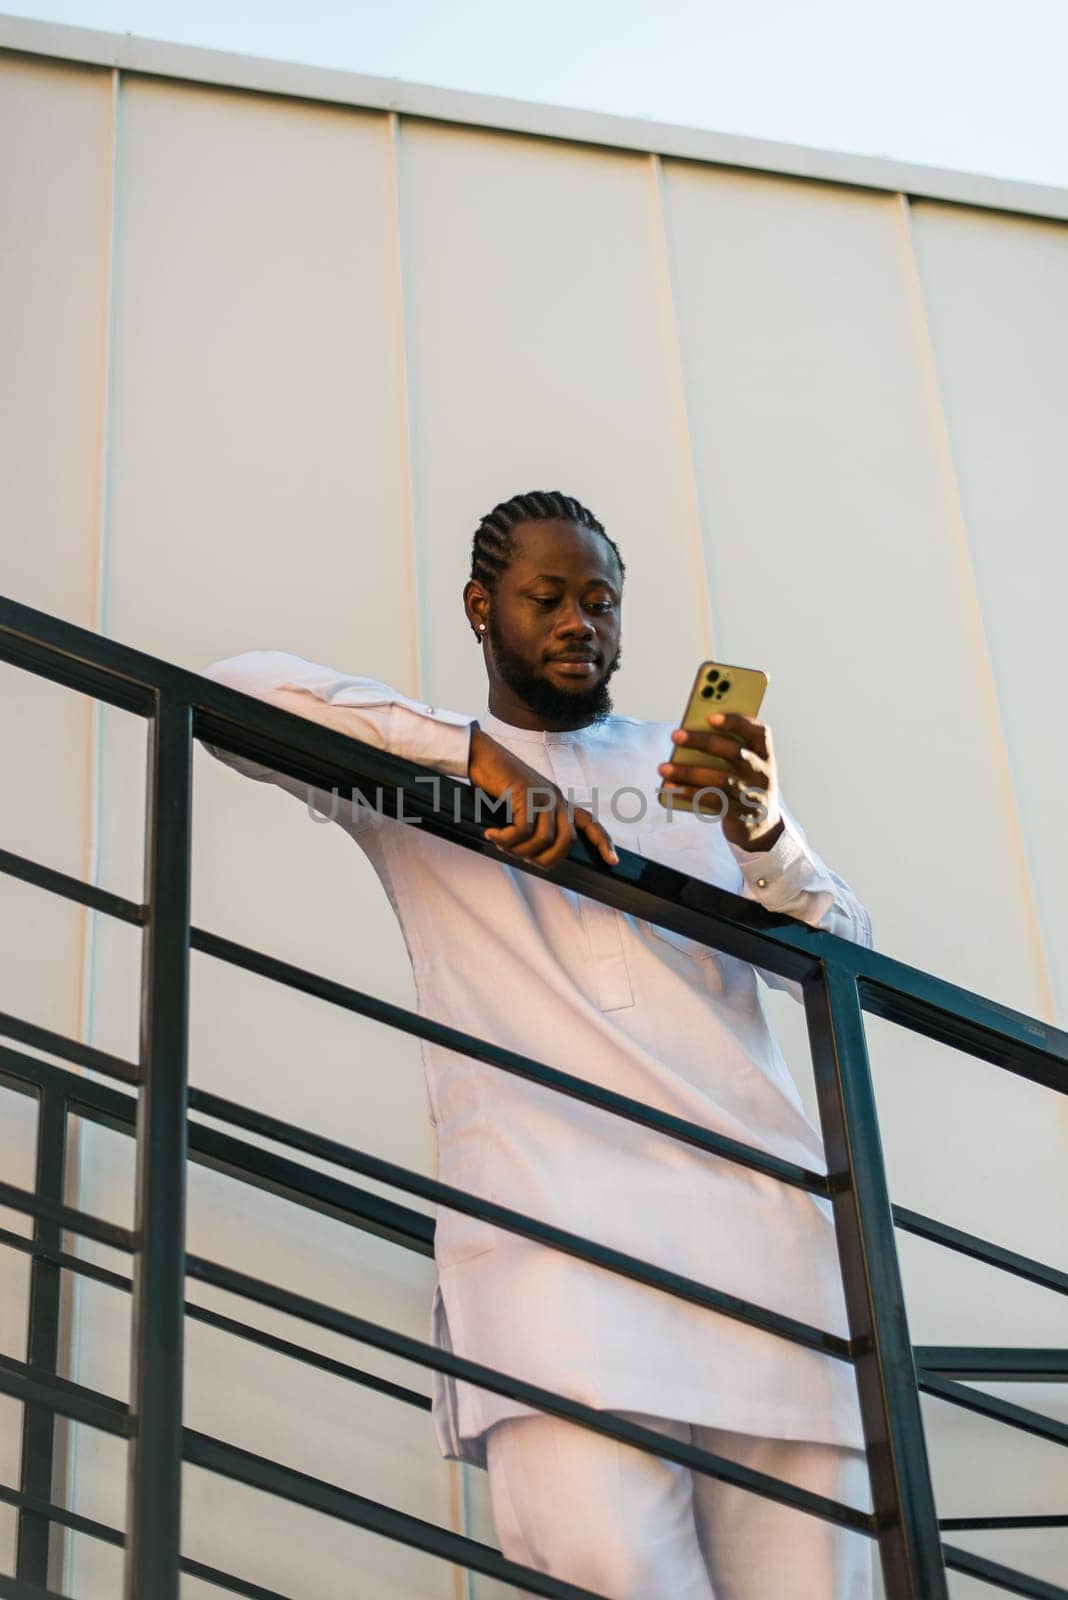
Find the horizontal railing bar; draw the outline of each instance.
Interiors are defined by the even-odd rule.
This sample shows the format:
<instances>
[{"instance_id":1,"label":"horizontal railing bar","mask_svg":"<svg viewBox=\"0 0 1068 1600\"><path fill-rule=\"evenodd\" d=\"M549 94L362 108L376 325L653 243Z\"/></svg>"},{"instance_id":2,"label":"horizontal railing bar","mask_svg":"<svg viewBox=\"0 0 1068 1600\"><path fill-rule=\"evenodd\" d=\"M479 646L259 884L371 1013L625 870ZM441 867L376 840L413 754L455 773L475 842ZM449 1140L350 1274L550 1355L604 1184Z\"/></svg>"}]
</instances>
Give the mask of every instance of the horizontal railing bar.
<instances>
[{"instance_id":1,"label":"horizontal railing bar","mask_svg":"<svg viewBox=\"0 0 1068 1600\"><path fill-rule=\"evenodd\" d=\"M129 1230L80 1210L42 1197L31 1191L0 1180L0 1204L23 1214L49 1221L65 1230L79 1234L115 1248L130 1252L138 1248L136 1236Z\"/></svg>"},{"instance_id":2,"label":"horizontal railing bar","mask_svg":"<svg viewBox=\"0 0 1068 1600\"><path fill-rule=\"evenodd\" d=\"M124 1532L108 1525L69 1510L53 1502L40 1499L36 1496L23 1493L6 1484L0 1483L0 1501L28 1511L47 1520L107 1543L121 1547L124 1543Z\"/></svg>"},{"instance_id":3,"label":"horizontal railing bar","mask_svg":"<svg viewBox=\"0 0 1068 1600\"><path fill-rule=\"evenodd\" d=\"M145 911L143 906L77 878L5 849L0 849L0 871L8 875L131 924L143 926Z\"/></svg>"},{"instance_id":4,"label":"horizontal railing bar","mask_svg":"<svg viewBox=\"0 0 1068 1600\"><path fill-rule=\"evenodd\" d=\"M408 1034L424 1039L591 1105L662 1134L794 1186L826 1196L832 1192L829 1176L787 1161L616 1092L407 1009L194 926L191 930L192 947L223 961Z\"/></svg>"},{"instance_id":5,"label":"horizontal railing bar","mask_svg":"<svg viewBox=\"0 0 1068 1600\"><path fill-rule=\"evenodd\" d=\"M125 1534L120 1530L37 1497L19 1493L0 1482L0 1500L26 1510L39 1517L120 1548L125 1545ZM183 1573L245 1597L249 1600L292 1600L279 1592L189 1557L179 1557L179 1567ZM33 1589L35 1596L47 1593L39 1589Z\"/></svg>"},{"instance_id":6,"label":"horizontal railing bar","mask_svg":"<svg viewBox=\"0 0 1068 1600\"><path fill-rule=\"evenodd\" d=\"M771 914L758 904L621 849L618 866L610 869L582 839L554 872L555 881L591 898L678 931L778 975L802 980L824 963L857 976L865 1009L1060 1091L1068 1090L1068 1033L788 916ZM194 707L194 733L205 742L261 759L274 768L325 789L364 786L402 793L407 811L431 831L500 861L500 855L475 819L472 787L439 774L441 803L436 809L424 783L430 771L220 684L0 596L0 656L148 715L159 692ZM511 869L545 874L517 859Z\"/></svg>"},{"instance_id":7,"label":"horizontal railing bar","mask_svg":"<svg viewBox=\"0 0 1068 1600\"><path fill-rule=\"evenodd\" d=\"M1058 1093L1068 1093L1068 1035L1063 1030L875 952L862 951L855 962L863 1009L957 1050L1003 1068Z\"/></svg>"},{"instance_id":8,"label":"horizontal railing bar","mask_svg":"<svg viewBox=\"0 0 1068 1600\"><path fill-rule=\"evenodd\" d=\"M0 1353L0 1392L6 1393L18 1400L40 1406L119 1437L131 1438L135 1425L135 1419L124 1405L113 1397L44 1371Z\"/></svg>"},{"instance_id":9,"label":"horizontal railing bar","mask_svg":"<svg viewBox=\"0 0 1068 1600\"><path fill-rule=\"evenodd\" d=\"M4 1012L0 1012L0 1034L31 1047L44 1050L104 1075L135 1086L140 1083L141 1076L139 1067L107 1052ZM24 1062L33 1058L22 1058ZM30 1076L28 1071L23 1075Z\"/></svg>"},{"instance_id":10,"label":"horizontal railing bar","mask_svg":"<svg viewBox=\"0 0 1068 1600\"><path fill-rule=\"evenodd\" d=\"M61 1593L0 1572L0 1600L66 1600Z\"/></svg>"},{"instance_id":11,"label":"horizontal railing bar","mask_svg":"<svg viewBox=\"0 0 1068 1600\"><path fill-rule=\"evenodd\" d=\"M136 1097L60 1066L22 1053L0 1042L0 1084L7 1088L35 1096L43 1089L50 1089L66 1101L68 1110L74 1115L89 1114L107 1124L116 1106L130 1106L136 1114Z\"/></svg>"},{"instance_id":12,"label":"horizontal railing bar","mask_svg":"<svg viewBox=\"0 0 1068 1600\"><path fill-rule=\"evenodd\" d=\"M185 1315L191 1319L329 1373L419 1409L431 1411L431 1400L421 1393L262 1330L186 1299L183 1307ZM0 1245L67 1270L121 1292L129 1293L132 1288L132 1279L80 1257L39 1244L36 1240L0 1228Z\"/></svg>"},{"instance_id":13,"label":"horizontal railing bar","mask_svg":"<svg viewBox=\"0 0 1068 1600\"><path fill-rule=\"evenodd\" d=\"M182 1573L244 1597L248 1600L294 1600L294 1597L285 1596L274 1590L188 1557L179 1557L179 1568Z\"/></svg>"},{"instance_id":14,"label":"horizontal railing bar","mask_svg":"<svg viewBox=\"0 0 1068 1600\"><path fill-rule=\"evenodd\" d=\"M674 1439L462 1357L379 1324L197 1256L187 1258L188 1276L378 1349L571 1421L624 1443L814 1515L870 1534L877 1530L874 1515L815 1494L685 1442Z\"/></svg>"},{"instance_id":15,"label":"horizontal railing bar","mask_svg":"<svg viewBox=\"0 0 1068 1600\"><path fill-rule=\"evenodd\" d=\"M605 1600L605 1597L511 1561L488 1546L358 1494L222 1441L185 1429L184 1458L192 1464L310 1509L514 1586L522 1592L544 1596L551 1600Z\"/></svg>"},{"instance_id":16,"label":"horizontal railing bar","mask_svg":"<svg viewBox=\"0 0 1068 1600\"><path fill-rule=\"evenodd\" d=\"M1028 1347L942 1346L915 1345L913 1351L915 1366L931 1373L945 1373L961 1379L995 1382L1068 1381L1068 1347L1043 1348Z\"/></svg>"},{"instance_id":17,"label":"horizontal railing bar","mask_svg":"<svg viewBox=\"0 0 1068 1600\"><path fill-rule=\"evenodd\" d=\"M190 1155L199 1164L311 1210L428 1257L434 1254L434 1218L257 1145L248 1144L194 1119L189 1119Z\"/></svg>"},{"instance_id":18,"label":"horizontal railing bar","mask_svg":"<svg viewBox=\"0 0 1068 1600\"><path fill-rule=\"evenodd\" d=\"M1020 1254L901 1206L892 1205L894 1224L903 1230L1060 1293L1068 1293L1068 1274L1034 1259Z\"/></svg>"},{"instance_id":19,"label":"horizontal railing bar","mask_svg":"<svg viewBox=\"0 0 1068 1600\"><path fill-rule=\"evenodd\" d=\"M274 1590L188 1557L179 1557L179 1568L182 1573L244 1597L248 1600L293 1600L293 1597L285 1596Z\"/></svg>"},{"instance_id":20,"label":"horizontal railing bar","mask_svg":"<svg viewBox=\"0 0 1068 1600\"><path fill-rule=\"evenodd\" d=\"M0 595L0 658L68 688L140 715L150 716L155 702L154 686L159 684L161 666L167 676L180 675L180 670L83 628Z\"/></svg>"},{"instance_id":21,"label":"horizontal railing bar","mask_svg":"<svg viewBox=\"0 0 1068 1600\"><path fill-rule=\"evenodd\" d=\"M854 1356L854 1343L808 1324L744 1300L605 1245L600 1244L400 1166L201 1090L190 1090L190 1108L358 1172L397 1189L479 1219L707 1309L728 1316L793 1342L851 1362Z\"/></svg>"},{"instance_id":22,"label":"horizontal railing bar","mask_svg":"<svg viewBox=\"0 0 1068 1600\"><path fill-rule=\"evenodd\" d=\"M990 1560L977 1554L943 1543L943 1558L947 1568L976 1578L993 1586L1024 1597L1028 1600L1068 1600L1068 1590Z\"/></svg>"},{"instance_id":23,"label":"horizontal railing bar","mask_svg":"<svg viewBox=\"0 0 1068 1600\"><path fill-rule=\"evenodd\" d=\"M185 1306L186 1314L192 1319L258 1345L275 1353L295 1360L415 1408L430 1412L433 1406L430 1397L357 1367L259 1329L187 1300Z\"/></svg>"},{"instance_id":24,"label":"horizontal railing bar","mask_svg":"<svg viewBox=\"0 0 1068 1600\"><path fill-rule=\"evenodd\" d=\"M939 1527L946 1531L957 1531L983 1529L1007 1531L1068 1527L1068 1513L1043 1515L981 1516L939 1518Z\"/></svg>"},{"instance_id":25,"label":"horizontal railing bar","mask_svg":"<svg viewBox=\"0 0 1068 1600\"><path fill-rule=\"evenodd\" d=\"M285 1157L237 1139L192 1118L188 1125L191 1158L200 1164L311 1210L431 1257L433 1253L434 1218ZM137 1105L136 1097L0 1045L0 1083L27 1092L48 1088L66 1099L69 1111L128 1136L133 1135Z\"/></svg>"},{"instance_id":26,"label":"horizontal railing bar","mask_svg":"<svg viewBox=\"0 0 1068 1600\"><path fill-rule=\"evenodd\" d=\"M31 1237L17 1234L5 1228L0 1228L0 1245L15 1251L71 1271L106 1286L118 1289L128 1289L131 1281L128 1277L101 1266L89 1259L44 1245Z\"/></svg>"},{"instance_id":27,"label":"horizontal railing bar","mask_svg":"<svg viewBox=\"0 0 1068 1600\"><path fill-rule=\"evenodd\" d=\"M1068 1424L1003 1399L985 1394L965 1384L925 1370L917 1367L917 1382L920 1389L932 1396L1057 1444L1068 1445Z\"/></svg>"}]
</instances>

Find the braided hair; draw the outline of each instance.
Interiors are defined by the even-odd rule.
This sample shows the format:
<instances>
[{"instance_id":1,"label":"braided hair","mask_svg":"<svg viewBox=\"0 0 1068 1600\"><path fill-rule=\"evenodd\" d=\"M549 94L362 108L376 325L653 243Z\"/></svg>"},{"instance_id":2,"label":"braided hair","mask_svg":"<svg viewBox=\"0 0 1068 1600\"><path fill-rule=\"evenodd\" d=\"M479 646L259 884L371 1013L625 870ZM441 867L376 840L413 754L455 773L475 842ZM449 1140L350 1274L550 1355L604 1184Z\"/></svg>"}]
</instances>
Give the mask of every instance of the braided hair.
<instances>
[{"instance_id":1,"label":"braided hair","mask_svg":"<svg viewBox=\"0 0 1068 1600\"><path fill-rule=\"evenodd\" d=\"M616 555L622 580L625 569L619 550L592 512L575 499L557 491L533 491L500 503L482 519L474 535L472 543L471 578L480 581L490 594L494 594L499 577L508 567L515 552L514 529L523 522L556 519L574 522L601 535Z\"/></svg>"}]
</instances>

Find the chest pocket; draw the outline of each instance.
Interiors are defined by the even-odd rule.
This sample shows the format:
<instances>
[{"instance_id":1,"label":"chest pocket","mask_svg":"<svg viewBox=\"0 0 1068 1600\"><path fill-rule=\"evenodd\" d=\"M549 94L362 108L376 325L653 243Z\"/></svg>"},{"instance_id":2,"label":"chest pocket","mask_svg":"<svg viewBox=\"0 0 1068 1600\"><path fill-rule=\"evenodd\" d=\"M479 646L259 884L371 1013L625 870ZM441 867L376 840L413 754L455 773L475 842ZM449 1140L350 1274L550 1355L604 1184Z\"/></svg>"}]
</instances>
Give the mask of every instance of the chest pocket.
<instances>
[{"instance_id":1,"label":"chest pocket","mask_svg":"<svg viewBox=\"0 0 1068 1600\"><path fill-rule=\"evenodd\" d=\"M693 822L684 826L677 817L672 823L636 833L627 846L648 859L737 893L741 889L741 875L718 830L713 834L714 823ZM686 958L686 963L671 963L717 993L724 993L726 975L734 960L698 940L655 923L642 921L638 925L641 935L664 955L664 946Z\"/></svg>"}]
</instances>

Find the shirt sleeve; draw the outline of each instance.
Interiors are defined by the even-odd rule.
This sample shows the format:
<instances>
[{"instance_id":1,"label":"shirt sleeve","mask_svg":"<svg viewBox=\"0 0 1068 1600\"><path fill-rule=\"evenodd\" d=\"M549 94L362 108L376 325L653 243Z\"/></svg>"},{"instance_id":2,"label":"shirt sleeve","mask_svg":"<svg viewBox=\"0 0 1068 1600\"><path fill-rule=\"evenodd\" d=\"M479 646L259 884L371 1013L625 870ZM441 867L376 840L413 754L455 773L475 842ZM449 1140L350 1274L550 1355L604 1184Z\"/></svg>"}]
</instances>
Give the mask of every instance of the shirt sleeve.
<instances>
[{"instance_id":1,"label":"shirt sleeve","mask_svg":"<svg viewBox=\"0 0 1068 1600\"><path fill-rule=\"evenodd\" d=\"M770 911L788 914L814 926L870 948L873 942L870 914L844 880L829 869L809 845L802 828L783 805L783 832L769 851L756 852L731 844L730 848L741 869L744 881L743 895L762 904Z\"/></svg>"},{"instance_id":2,"label":"shirt sleeve","mask_svg":"<svg viewBox=\"0 0 1068 1600\"><path fill-rule=\"evenodd\" d=\"M256 651L221 660L202 670L204 676L395 755L459 779L467 778L474 718L414 701L387 685L367 677L351 676L285 652ZM260 781L272 781L331 815L330 797L257 762L205 744L210 753L243 774ZM332 814L348 826L357 826L374 816L370 807L344 806L345 815L339 818L335 800Z\"/></svg>"}]
</instances>

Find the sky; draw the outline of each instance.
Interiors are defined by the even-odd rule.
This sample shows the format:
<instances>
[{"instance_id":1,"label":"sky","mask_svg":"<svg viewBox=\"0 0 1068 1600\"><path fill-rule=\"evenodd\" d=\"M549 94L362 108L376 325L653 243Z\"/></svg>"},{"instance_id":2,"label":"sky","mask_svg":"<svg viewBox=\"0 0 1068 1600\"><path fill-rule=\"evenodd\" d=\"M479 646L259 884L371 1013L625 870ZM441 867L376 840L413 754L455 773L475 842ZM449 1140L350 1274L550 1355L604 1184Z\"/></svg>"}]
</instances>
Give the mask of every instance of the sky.
<instances>
[{"instance_id":1,"label":"sky","mask_svg":"<svg viewBox=\"0 0 1068 1600\"><path fill-rule=\"evenodd\" d=\"M170 0L13 0L10 14L517 98L604 111L700 128L1068 187L1068 0L718 0Z\"/></svg>"}]
</instances>

